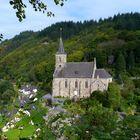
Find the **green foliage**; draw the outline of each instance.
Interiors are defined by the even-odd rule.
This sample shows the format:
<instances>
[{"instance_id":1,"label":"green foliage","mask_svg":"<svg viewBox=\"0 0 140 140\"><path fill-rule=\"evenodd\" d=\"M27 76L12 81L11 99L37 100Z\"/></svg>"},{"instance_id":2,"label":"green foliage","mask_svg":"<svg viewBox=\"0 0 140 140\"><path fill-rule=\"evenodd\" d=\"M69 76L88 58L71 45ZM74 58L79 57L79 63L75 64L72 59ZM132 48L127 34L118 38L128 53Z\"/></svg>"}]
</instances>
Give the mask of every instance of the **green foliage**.
<instances>
[{"instance_id":1,"label":"green foliage","mask_svg":"<svg viewBox=\"0 0 140 140\"><path fill-rule=\"evenodd\" d=\"M45 134L47 130L45 130L46 127L44 118L42 117L45 116L47 112L47 108L45 106L45 109L39 101L34 102L30 101L29 103L24 106L24 109L17 109L17 113L16 113L9 117L11 118L7 118L8 123L5 122L5 124L1 127L3 128L5 127L7 129L6 132L4 132L2 131L1 135L4 136L4 135L10 140L14 140L27 139L31 138L36 139L37 136L42 139ZM32 105L36 108L31 110L30 105ZM0 122L1 120L4 123L4 118L3 121L0 115ZM14 109L16 109L15 107ZM0 123L1 126L1 122Z\"/></svg>"},{"instance_id":2,"label":"green foliage","mask_svg":"<svg viewBox=\"0 0 140 140\"><path fill-rule=\"evenodd\" d=\"M140 128L139 130L140 126L140 122L139 124L140 118L140 117L135 115L130 115L126 117L122 122L122 126L121 130L123 133L122 134L125 138L125 139L129 138L127 139L134 138L135 138L137 134L139 137L140 133ZM122 138L122 137L123 136L119 137ZM126 128L127 126L127 130Z\"/></svg>"},{"instance_id":3,"label":"green foliage","mask_svg":"<svg viewBox=\"0 0 140 140\"><path fill-rule=\"evenodd\" d=\"M46 128L46 137L43 136L45 140L47 137L47 139L56 140L56 139L53 133L52 134L52 130L48 128Z\"/></svg>"},{"instance_id":4,"label":"green foliage","mask_svg":"<svg viewBox=\"0 0 140 140\"><path fill-rule=\"evenodd\" d=\"M0 80L0 93L4 93L7 89L9 89L13 90L13 85L8 81L4 80Z\"/></svg>"},{"instance_id":5,"label":"green foliage","mask_svg":"<svg viewBox=\"0 0 140 140\"><path fill-rule=\"evenodd\" d=\"M16 129L12 129L7 132L5 134L8 139L9 140L19 140L20 132L21 131Z\"/></svg>"},{"instance_id":6,"label":"green foliage","mask_svg":"<svg viewBox=\"0 0 140 140\"><path fill-rule=\"evenodd\" d=\"M109 100L111 107L114 107L114 110L111 109L110 106L104 107L101 105L103 100L103 93L98 92L93 92L90 98L84 99L81 100L76 103L69 103L71 110L69 111L73 114L74 114L78 111L74 108L81 108L82 111L83 109L83 113L78 113L80 114L78 119L76 119L75 123L70 126L65 128L65 136L69 139L71 139L71 135L76 136L76 140L87 139L87 140L94 139L101 139L106 140L110 139L111 140L113 139L118 140L123 139L125 140L135 138L140 136L139 131L140 133L139 124L140 126L139 119L139 115L135 115L136 105L139 106L136 101L133 95L133 98L130 100L134 102L130 104L134 104L132 105L127 104L129 100L129 99L124 99L124 96L121 96L120 91L120 89L118 85L114 83L113 83L109 85L109 87L108 96L106 100ZM120 107L120 105L121 102L121 106L125 107L124 112L115 111Z\"/></svg>"},{"instance_id":7,"label":"green foliage","mask_svg":"<svg viewBox=\"0 0 140 140\"><path fill-rule=\"evenodd\" d=\"M116 67L116 76L118 77L120 74L125 72L126 70L126 64L124 56L121 52L117 58L115 66L116 64L115 69Z\"/></svg>"},{"instance_id":8,"label":"green foliage","mask_svg":"<svg viewBox=\"0 0 140 140\"><path fill-rule=\"evenodd\" d=\"M130 69L132 70L128 70L128 71L131 76L138 77L140 76L140 71L139 67L135 67L135 68Z\"/></svg>"},{"instance_id":9,"label":"green foliage","mask_svg":"<svg viewBox=\"0 0 140 140\"><path fill-rule=\"evenodd\" d=\"M14 128L11 129L4 134L11 139L29 139L30 136L35 139L34 134L39 127L41 130L38 135L38 139L49 139L51 140L59 138L62 136L67 139L78 140L110 140L130 140L136 137L136 134L140 136L139 132L140 124L139 116L140 110L140 86L138 78L137 80L131 80L137 78L140 74L140 51L139 47L140 41L140 24L138 23L139 15L138 13L131 13L129 14L115 15L114 17L102 20L98 22L92 20L81 23L67 22L57 23L39 32L34 32L30 31L24 32L10 40L3 41L0 45L0 78L5 79L9 79L16 83L20 87L21 84L25 82L33 82L41 88L41 92L36 96L39 98L49 91L51 91L51 84L54 67L54 60L57 49L57 45L56 41L59 35L59 29L62 25L64 31L63 33L65 41L65 49L68 54L68 61L93 61L95 56L97 59L97 63L98 67L107 67L114 75L117 74L121 85L114 83L110 84L108 92L103 92L97 91L92 93L90 97L85 99L81 99L76 102L72 102L69 100L64 101L64 106L65 112L56 114L43 108L42 101L36 102L31 102L25 105L26 110L30 111L31 115L29 116L21 112L21 120L16 123ZM8 104L15 96L14 87L8 82L4 80L0 80L0 99L4 99ZM9 118L0 116L0 127L2 128L6 122L12 120L13 116ZM9 104L6 111L11 111L13 107L17 107L19 103ZM113 56L112 63L108 63L109 56ZM31 110L29 106L34 105L35 109ZM47 118L51 117L45 121L43 118L47 114ZM31 125L31 120L35 124ZM0 132L1 136L4 132ZM133 76L132 79L128 76Z\"/></svg>"},{"instance_id":10,"label":"green foliage","mask_svg":"<svg viewBox=\"0 0 140 140\"><path fill-rule=\"evenodd\" d=\"M22 138L26 138L30 137L34 134L35 130L36 130L34 126L30 125L29 126L25 126L24 128L20 133L20 137Z\"/></svg>"},{"instance_id":11,"label":"green foliage","mask_svg":"<svg viewBox=\"0 0 140 140\"><path fill-rule=\"evenodd\" d=\"M120 75L121 81L124 87L131 91L135 88L134 82L132 81L130 77L124 74L122 74Z\"/></svg>"},{"instance_id":12,"label":"green foliage","mask_svg":"<svg viewBox=\"0 0 140 140\"><path fill-rule=\"evenodd\" d=\"M24 1L21 0L21 1L10 0L10 5L12 5L13 9L17 10L16 11L16 15L19 20L20 21L21 21L26 18L25 12L26 6L24 2ZM48 16L54 16L54 14L50 11L48 11L48 10L47 6L48 7L43 1L33 0L29 0L28 3L31 4L31 5L35 11L39 11L45 13L46 11L47 15ZM54 0L54 2L57 6L58 4L62 6L63 6L64 2L63 0Z\"/></svg>"},{"instance_id":13,"label":"green foliage","mask_svg":"<svg viewBox=\"0 0 140 140\"><path fill-rule=\"evenodd\" d=\"M98 101L105 107L109 107L110 105L110 103L108 99L107 92L95 91L91 94L90 98L94 100L96 99Z\"/></svg>"},{"instance_id":14,"label":"green foliage","mask_svg":"<svg viewBox=\"0 0 140 140\"><path fill-rule=\"evenodd\" d=\"M82 60L84 56L83 52L81 51L77 51L68 56L68 60L71 62L78 62L82 61Z\"/></svg>"},{"instance_id":15,"label":"green foliage","mask_svg":"<svg viewBox=\"0 0 140 140\"><path fill-rule=\"evenodd\" d=\"M113 108L115 110L119 109L120 105L121 97L120 93L120 89L118 85L114 83L110 83L108 90L108 99L110 103L110 104Z\"/></svg>"},{"instance_id":16,"label":"green foliage","mask_svg":"<svg viewBox=\"0 0 140 140\"><path fill-rule=\"evenodd\" d=\"M74 124L70 126L65 128L65 136L69 139L71 139L71 135L77 140L86 139L88 140L92 138L97 139L110 139L112 138L111 133L114 129L116 129L117 124L116 119L117 121L117 116L113 111L113 110L106 108L103 107L99 102L92 98L86 98L88 99L84 99L78 102L73 104L73 106L77 106L76 107L80 105L82 110L84 111L79 117ZM72 109L71 107L71 112L76 112L76 109L74 108Z\"/></svg>"},{"instance_id":17,"label":"green foliage","mask_svg":"<svg viewBox=\"0 0 140 140\"><path fill-rule=\"evenodd\" d=\"M140 96L140 88L135 88L134 90L134 94L137 94L135 95Z\"/></svg>"},{"instance_id":18,"label":"green foliage","mask_svg":"<svg viewBox=\"0 0 140 140\"><path fill-rule=\"evenodd\" d=\"M0 33L0 43L2 41L3 37L2 33L1 35Z\"/></svg>"},{"instance_id":19,"label":"green foliage","mask_svg":"<svg viewBox=\"0 0 140 140\"><path fill-rule=\"evenodd\" d=\"M4 126L5 122L4 116L0 115L0 128L2 128ZM1 135L1 131L0 133Z\"/></svg>"},{"instance_id":20,"label":"green foliage","mask_svg":"<svg viewBox=\"0 0 140 140\"><path fill-rule=\"evenodd\" d=\"M139 29L139 25L137 23L138 13L131 13L123 15L125 14L115 16L112 18L105 19L101 21L97 22L92 20L83 22L76 22L78 23L70 22L63 22L57 23L38 32L28 31L21 33L10 40L6 40L1 43L0 56L1 56L0 63L0 78L4 79L17 80L21 82L33 82L35 83L40 82L41 88L46 89L50 89L52 79L52 75L54 70L54 55L57 50L56 45L57 47L56 41L59 36L59 31L60 27L63 27L63 36L65 44L65 49L68 54L68 61L93 61L95 56L97 59L97 67L109 67L114 74L114 68L118 76L121 73L126 70L133 76L140 76L140 70L138 66L140 65L139 56L140 48L139 50L140 38L140 33L137 29ZM116 26L120 20L124 22L120 23L126 25L126 22L131 21L130 26L133 21L134 26L136 24L137 28L136 29L130 28L132 29L127 28L124 30L119 30ZM113 56L112 64L108 64L108 60L109 56ZM136 59L131 59L127 65L127 70L125 62L131 57ZM119 53L123 51L123 55ZM50 84L45 85L46 82ZM126 16L129 20L126 20Z\"/></svg>"},{"instance_id":21,"label":"green foliage","mask_svg":"<svg viewBox=\"0 0 140 140\"><path fill-rule=\"evenodd\" d=\"M35 67L35 75L38 81L42 82L46 82L47 84L51 79L52 81L52 77L54 68L54 64L50 63L48 63L45 61L42 62Z\"/></svg>"},{"instance_id":22,"label":"green foliage","mask_svg":"<svg viewBox=\"0 0 140 140\"><path fill-rule=\"evenodd\" d=\"M98 91L93 92L89 98L81 99L77 102L73 102L67 99L64 104L65 112L55 113L51 110L47 111L42 105L42 100L38 101L34 103L32 102L26 105L24 109L32 111L29 117L21 111L20 121L16 123L15 127L11 129L4 133L8 138L15 134L14 139L27 139L31 137L35 139L34 134L37 134L37 139L49 139L54 140L58 138L64 138L72 140L89 140L93 139L94 140L98 139L109 140L115 139L116 140L121 140L119 139L128 140L134 138L140 135L140 124L139 109L140 111L139 104L140 99L138 87L136 91L136 89L129 90L129 86L127 89L127 86L120 91L120 87L115 83L111 83L109 86L109 90L107 93ZM29 105L34 105L36 109L30 110ZM47 112L47 120L45 121L42 117L46 115ZM37 128L41 129L38 134L36 132ZM3 118L0 118L0 122L3 122ZM128 82L124 83L128 85ZM32 120L33 124L30 124ZM17 116L17 114L14 115ZM20 135L19 133L20 130ZM133 91L134 90L134 94Z\"/></svg>"},{"instance_id":23,"label":"green foliage","mask_svg":"<svg viewBox=\"0 0 140 140\"><path fill-rule=\"evenodd\" d=\"M135 59L134 52L132 51L130 51L130 53L128 57L128 68L130 69L134 68L135 64Z\"/></svg>"},{"instance_id":24,"label":"green foliage","mask_svg":"<svg viewBox=\"0 0 140 140\"><path fill-rule=\"evenodd\" d=\"M0 104L4 104L2 105L7 104L8 104L12 102L13 101L13 97L14 99L17 95L16 91L15 91L13 86L9 81L5 80L0 80L0 97L1 101L0 99Z\"/></svg>"},{"instance_id":25,"label":"green foliage","mask_svg":"<svg viewBox=\"0 0 140 140\"><path fill-rule=\"evenodd\" d=\"M139 30L140 28L140 24L138 18L139 20L140 16L139 13L133 13L135 14L131 13L130 14L126 13L128 14L120 14L122 15L119 14L114 16L112 20L116 23L115 26L116 29L123 30L123 29L130 30ZM133 20L135 20L135 24L133 24ZM124 33L123 35L125 35ZM119 18L120 17L122 18Z\"/></svg>"},{"instance_id":26,"label":"green foliage","mask_svg":"<svg viewBox=\"0 0 140 140\"><path fill-rule=\"evenodd\" d=\"M137 79L133 80L134 84L136 88L140 88L140 79Z\"/></svg>"}]
</instances>

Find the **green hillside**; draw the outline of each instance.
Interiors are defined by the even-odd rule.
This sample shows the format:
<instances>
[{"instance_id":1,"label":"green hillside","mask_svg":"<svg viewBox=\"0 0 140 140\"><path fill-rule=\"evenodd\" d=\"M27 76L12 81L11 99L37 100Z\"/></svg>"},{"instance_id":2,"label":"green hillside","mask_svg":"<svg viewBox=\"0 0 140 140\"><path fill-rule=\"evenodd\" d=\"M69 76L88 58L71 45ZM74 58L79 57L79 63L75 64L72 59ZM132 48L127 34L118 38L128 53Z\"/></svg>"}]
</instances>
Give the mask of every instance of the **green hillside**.
<instances>
[{"instance_id":1,"label":"green hillside","mask_svg":"<svg viewBox=\"0 0 140 140\"><path fill-rule=\"evenodd\" d=\"M56 51L58 47L59 29L61 26L63 29L63 35L66 52L68 53L68 61L93 61L94 57L97 57L97 66L106 68L116 77L123 72L131 76L140 76L140 68L139 70L140 62L140 13L128 13L126 14L119 14L114 16L107 19L100 19L98 22L93 20L89 21L79 22L75 23L71 21L69 22L63 22L57 23L41 31L37 32L29 31L23 32L11 39L3 41L0 45L0 78L14 81L27 82L33 82L39 84L42 88L50 90L51 86L51 81L54 68L54 56ZM123 67L123 70L118 68L116 65L119 65ZM123 64L121 59L125 61Z\"/></svg>"},{"instance_id":2,"label":"green hillside","mask_svg":"<svg viewBox=\"0 0 140 140\"><path fill-rule=\"evenodd\" d=\"M101 19L97 22L92 20L83 22L65 22L57 23L39 32L27 31L23 32L11 39L3 41L0 45L0 129L0 139L17 140L29 139L42 140L55 140L59 139L74 140L136 140L140 139L140 13L128 13L126 14L116 15L107 19ZM58 48L59 32L60 27L63 27L63 35L65 50L68 55L68 61L93 61L95 56L97 59L97 67L102 68L103 67L113 75L113 82L109 84L107 91L95 91L86 98L80 98L75 101L72 99L61 97L57 97L51 101L50 95L46 93L51 91L51 84L55 61L55 54ZM23 95L19 92L20 84L25 84L23 82L39 86L37 96L29 98L29 100L23 104L20 100Z\"/></svg>"}]
</instances>

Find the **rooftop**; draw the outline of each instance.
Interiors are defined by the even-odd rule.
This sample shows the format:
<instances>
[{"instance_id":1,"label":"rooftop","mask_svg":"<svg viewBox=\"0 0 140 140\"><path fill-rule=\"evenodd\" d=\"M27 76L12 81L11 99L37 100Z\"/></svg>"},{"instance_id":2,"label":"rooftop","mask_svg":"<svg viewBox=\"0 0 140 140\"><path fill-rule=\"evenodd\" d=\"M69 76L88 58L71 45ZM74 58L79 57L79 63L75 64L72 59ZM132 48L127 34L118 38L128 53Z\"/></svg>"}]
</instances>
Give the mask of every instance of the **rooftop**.
<instances>
[{"instance_id":1,"label":"rooftop","mask_svg":"<svg viewBox=\"0 0 140 140\"><path fill-rule=\"evenodd\" d=\"M104 69L96 69L95 72L94 78L97 78L99 75L99 78L111 78L112 76Z\"/></svg>"},{"instance_id":2,"label":"rooftop","mask_svg":"<svg viewBox=\"0 0 140 140\"><path fill-rule=\"evenodd\" d=\"M68 62L70 63L66 63L64 67L61 71L56 72L54 76L56 78L90 78L92 77L94 64L93 62Z\"/></svg>"},{"instance_id":3,"label":"rooftop","mask_svg":"<svg viewBox=\"0 0 140 140\"><path fill-rule=\"evenodd\" d=\"M54 73L54 78L91 78L93 74L94 62L69 62L65 64L64 68L61 69L63 70L57 71ZM94 78L98 78L96 77L103 78L111 78L111 75L104 69L96 69L95 71Z\"/></svg>"}]
</instances>

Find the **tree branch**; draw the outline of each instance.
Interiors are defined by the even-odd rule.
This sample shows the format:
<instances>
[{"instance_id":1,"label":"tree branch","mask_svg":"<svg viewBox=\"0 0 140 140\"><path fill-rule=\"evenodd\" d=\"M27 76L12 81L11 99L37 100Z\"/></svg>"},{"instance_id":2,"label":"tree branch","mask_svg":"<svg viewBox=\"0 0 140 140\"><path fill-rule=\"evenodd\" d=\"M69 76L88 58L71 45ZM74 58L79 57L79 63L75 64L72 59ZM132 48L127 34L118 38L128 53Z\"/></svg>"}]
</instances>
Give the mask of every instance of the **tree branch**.
<instances>
[{"instance_id":1,"label":"tree branch","mask_svg":"<svg viewBox=\"0 0 140 140\"><path fill-rule=\"evenodd\" d=\"M10 0L10 2L9 2L16 11L16 15L19 20L20 21L21 21L26 18L26 16L25 12L26 6L24 2L22 1L24 0ZM47 4L43 2L40 0L28 0L28 1L32 6L35 11L37 11L42 12L47 14L47 16L54 16L54 14L50 11L48 11ZM67 1L65 0L54 0L54 3L57 5L63 6L64 5L64 1Z\"/></svg>"}]
</instances>

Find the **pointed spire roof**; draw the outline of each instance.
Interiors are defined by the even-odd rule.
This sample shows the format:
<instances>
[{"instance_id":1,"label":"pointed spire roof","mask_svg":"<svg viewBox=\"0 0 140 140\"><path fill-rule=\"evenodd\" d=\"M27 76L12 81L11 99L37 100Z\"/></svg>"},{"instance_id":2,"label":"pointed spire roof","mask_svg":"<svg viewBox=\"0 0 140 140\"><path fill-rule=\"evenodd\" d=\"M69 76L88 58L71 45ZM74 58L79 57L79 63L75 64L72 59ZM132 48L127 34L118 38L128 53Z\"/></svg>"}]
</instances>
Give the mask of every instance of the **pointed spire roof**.
<instances>
[{"instance_id":1,"label":"pointed spire roof","mask_svg":"<svg viewBox=\"0 0 140 140\"><path fill-rule=\"evenodd\" d=\"M62 28L60 28L60 37L59 44L59 48L57 53L61 54L65 54L63 42L62 37Z\"/></svg>"}]
</instances>

